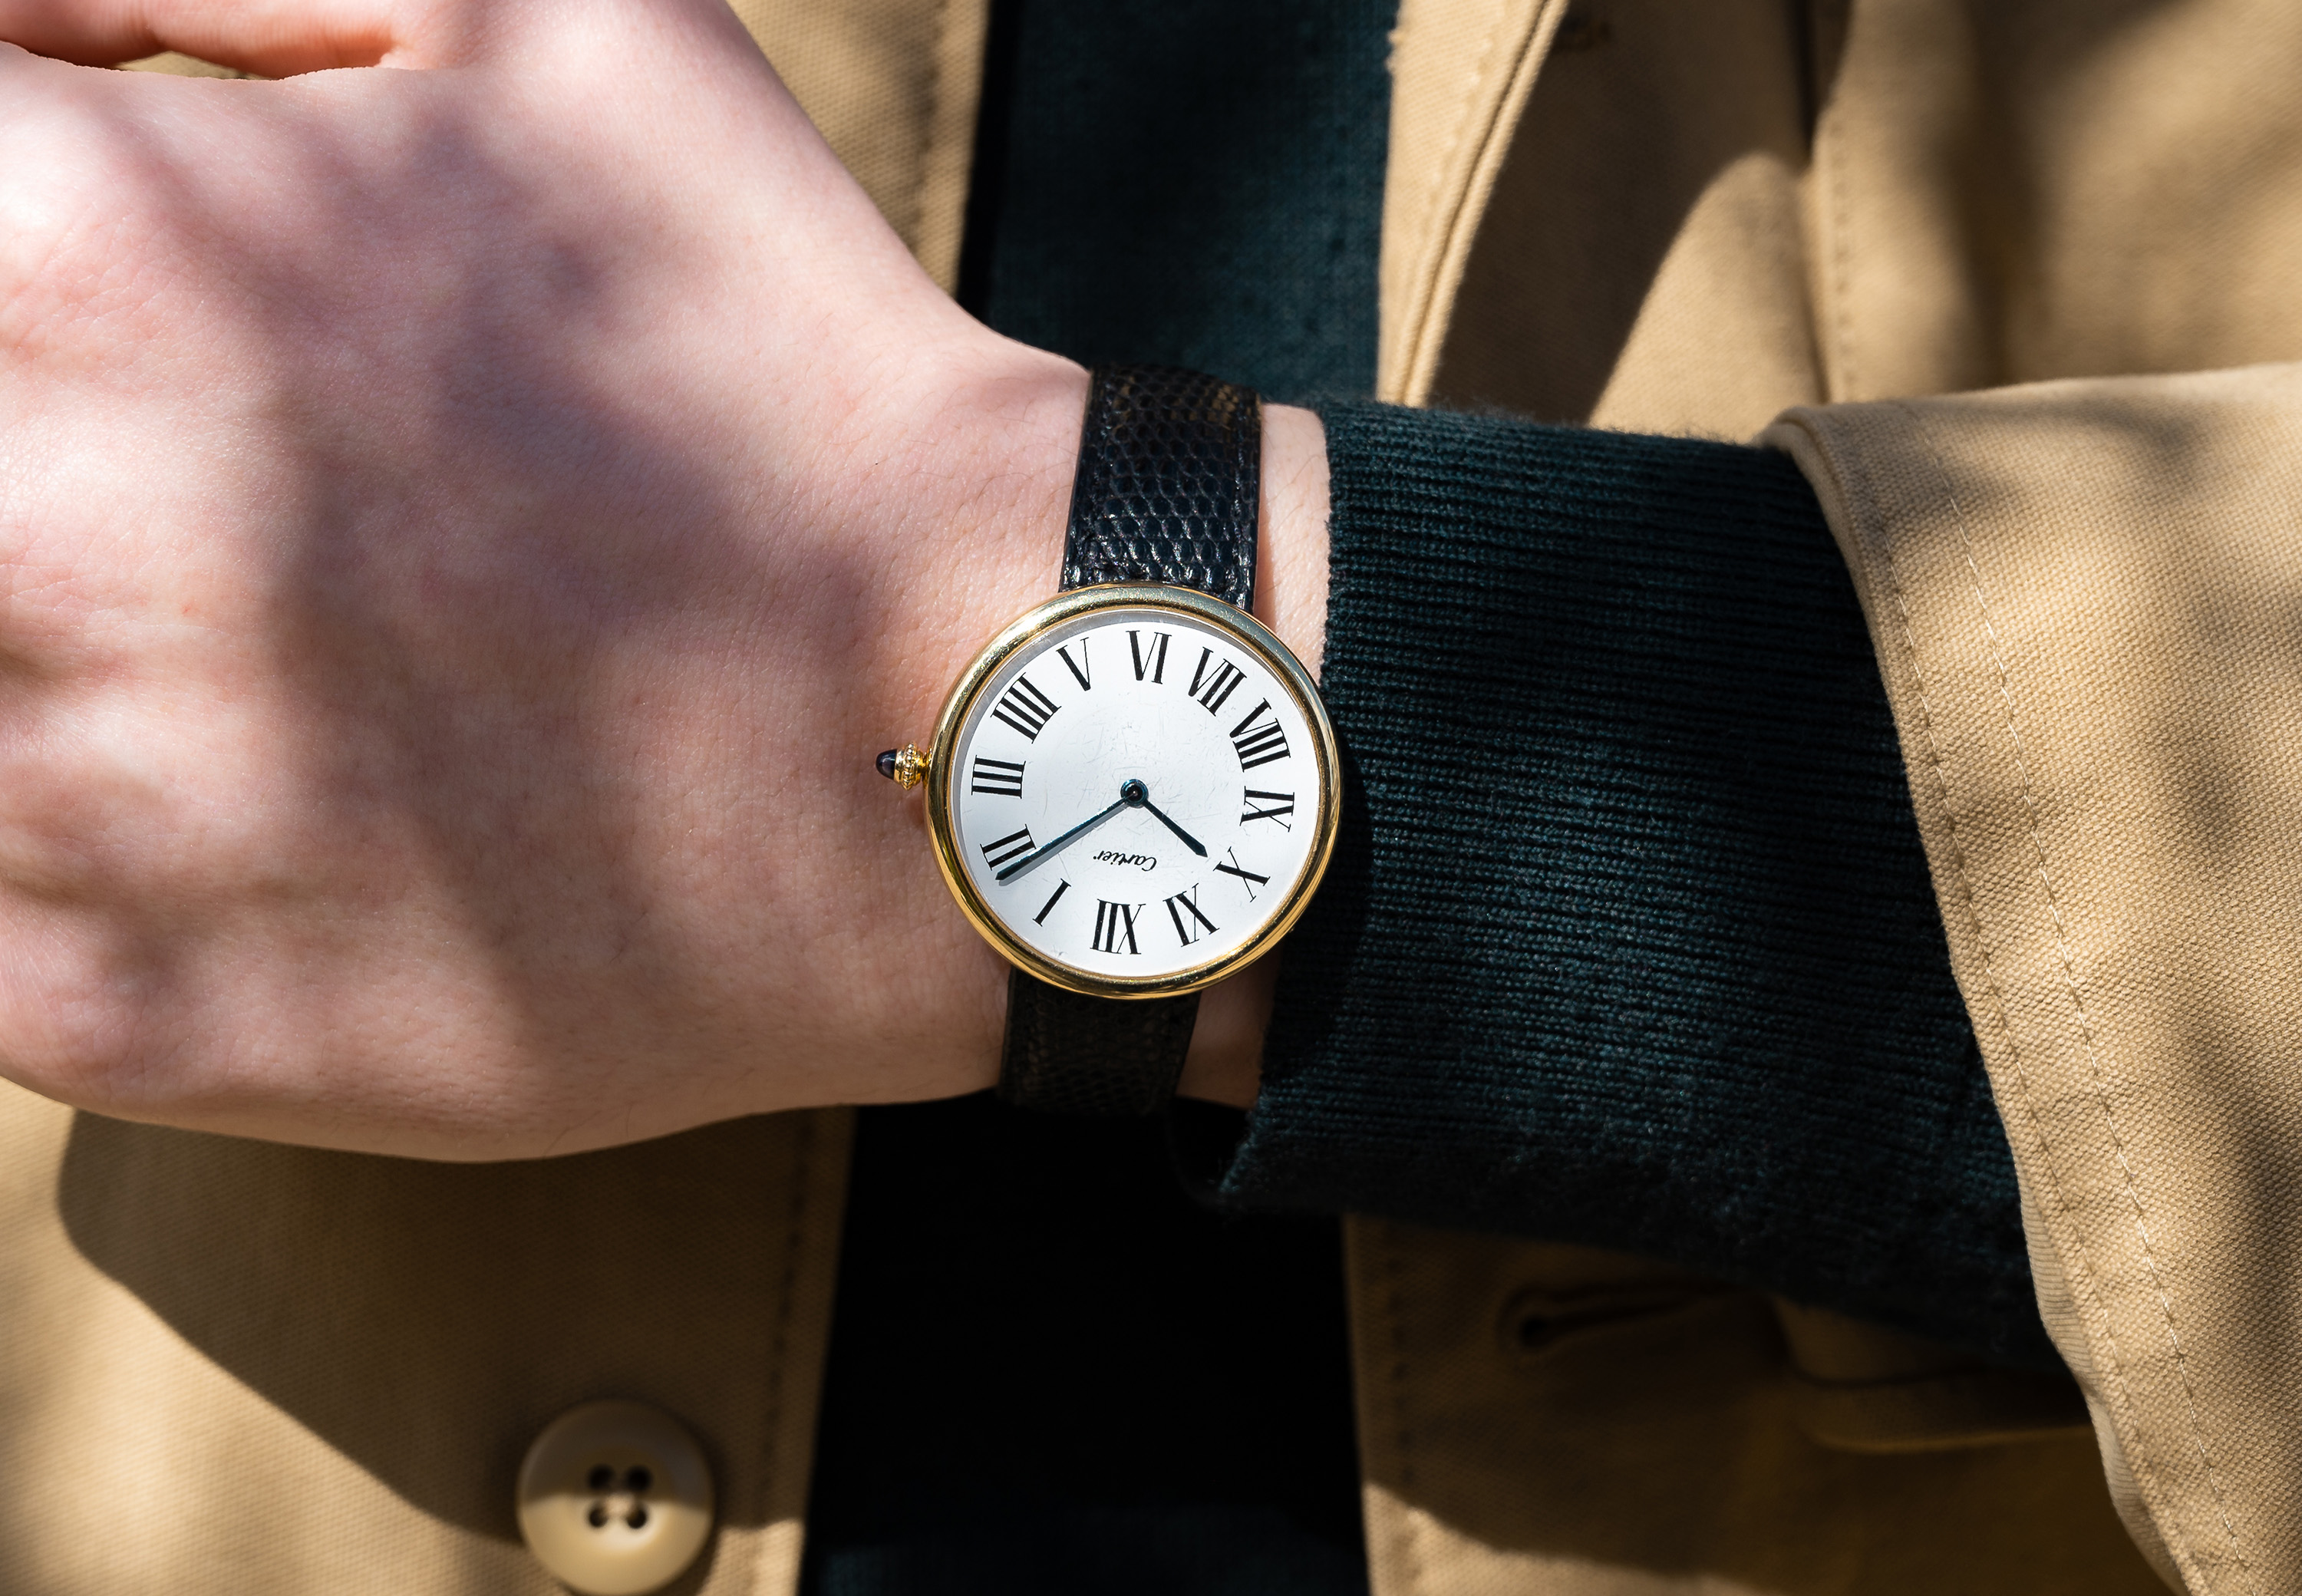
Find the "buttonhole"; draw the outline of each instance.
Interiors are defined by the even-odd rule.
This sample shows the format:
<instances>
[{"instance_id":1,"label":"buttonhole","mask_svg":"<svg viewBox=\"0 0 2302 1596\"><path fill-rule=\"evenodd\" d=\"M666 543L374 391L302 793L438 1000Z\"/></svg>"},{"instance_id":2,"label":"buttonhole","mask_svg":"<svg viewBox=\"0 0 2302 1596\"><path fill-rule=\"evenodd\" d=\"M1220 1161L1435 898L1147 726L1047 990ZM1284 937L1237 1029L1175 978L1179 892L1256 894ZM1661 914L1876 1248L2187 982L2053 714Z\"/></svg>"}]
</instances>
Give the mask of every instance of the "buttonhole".
<instances>
[{"instance_id":1,"label":"buttonhole","mask_svg":"<svg viewBox=\"0 0 2302 1596\"><path fill-rule=\"evenodd\" d=\"M626 1516L626 1522L628 1527L635 1531L643 1528L649 1520L648 1508L643 1504L634 1505Z\"/></svg>"},{"instance_id":2,"label":"buttonhole","mask_svg":"<svg viewBox=\"0 0 2302 1596\"><path fill-rule=\"evenodd\" d=\"M652 1485L651 1471L643 1466L636 1466L627 1470L625 1478L625 1489L634 1494L645 1493Z\"/></svg>"},{"instance_id":3,"label":"buttonhole","mask_svg":"<svg viewBox=\"0 0 2302 1596\"><path fill-rule=\"evenodd\" d=\"M1718 1289L1706 1283L1656 1281L1619 1288L1562 1291L1536 1287L1518 1293L1505 1306L1500 1330L1508 1349L1522 1359L1538 1359L1586 1338L1623 1330L1716 1295Z\"/></svg>"},{"instance_id":4,"label":"buttonhole","mask_svg":"<svg viewBox=\"0 0 2302 1596\"><path fill-rule=\"evenodd\" d=\"M614 1470L607 1463L594 1466L587 1474L587 1485L591 1491L603 1492L611 1488L614 1481Z\"/></svg>"}]
</instances>

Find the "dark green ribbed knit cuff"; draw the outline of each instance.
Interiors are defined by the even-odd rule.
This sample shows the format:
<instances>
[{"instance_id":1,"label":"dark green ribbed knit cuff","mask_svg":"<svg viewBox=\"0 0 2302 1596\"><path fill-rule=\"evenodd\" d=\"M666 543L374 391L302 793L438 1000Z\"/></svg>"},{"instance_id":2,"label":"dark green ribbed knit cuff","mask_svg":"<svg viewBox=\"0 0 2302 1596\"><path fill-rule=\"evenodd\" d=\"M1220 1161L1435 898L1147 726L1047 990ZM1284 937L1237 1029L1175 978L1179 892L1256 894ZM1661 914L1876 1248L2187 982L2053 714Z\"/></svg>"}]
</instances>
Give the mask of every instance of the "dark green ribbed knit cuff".
<instances>
[{"instance_id":1,"label":"dark green ribbed knit cuff","mask_svg":"<svg viewBox=\"0 0 2302 1596\"><path fill-rule=\"evenodd\" d=\"M2012 1162L1950 970L1885 700L1853 593L1808 485L1785 457L1745 448L1348 404L1326 409L1334 492L1330 618L1323 685L1346 751L1352 794L1329 883L1286 946L1260 1101L1222 1186L1242 1204L1357 1211L1606 1247L1663 1258L2024 1363L2054 1364L2031 1297Z\"/></svg>"}]
</instances>

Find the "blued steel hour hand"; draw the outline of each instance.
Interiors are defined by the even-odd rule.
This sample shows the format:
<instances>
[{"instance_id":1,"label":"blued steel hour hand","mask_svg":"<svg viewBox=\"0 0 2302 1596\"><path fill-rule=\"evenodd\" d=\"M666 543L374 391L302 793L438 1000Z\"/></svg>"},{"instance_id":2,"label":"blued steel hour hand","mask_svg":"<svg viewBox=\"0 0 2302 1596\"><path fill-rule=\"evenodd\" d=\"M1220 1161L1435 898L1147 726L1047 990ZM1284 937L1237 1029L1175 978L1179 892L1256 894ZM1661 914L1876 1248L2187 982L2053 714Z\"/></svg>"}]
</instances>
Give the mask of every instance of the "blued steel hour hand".
<instances>
[{"instance_id":1,"label":"blued steel hour hand","mask_svg":"<svg viewBox=\"0 0 2302 1596\"><path fill-rule=\"evenodd\" d=\"M1140 780L1130 780L1122 786L1122 802L1145 808L1197 856L1206 857L1206 848L1148 799L1147 789Z\"/></svg>"}]
</instances>

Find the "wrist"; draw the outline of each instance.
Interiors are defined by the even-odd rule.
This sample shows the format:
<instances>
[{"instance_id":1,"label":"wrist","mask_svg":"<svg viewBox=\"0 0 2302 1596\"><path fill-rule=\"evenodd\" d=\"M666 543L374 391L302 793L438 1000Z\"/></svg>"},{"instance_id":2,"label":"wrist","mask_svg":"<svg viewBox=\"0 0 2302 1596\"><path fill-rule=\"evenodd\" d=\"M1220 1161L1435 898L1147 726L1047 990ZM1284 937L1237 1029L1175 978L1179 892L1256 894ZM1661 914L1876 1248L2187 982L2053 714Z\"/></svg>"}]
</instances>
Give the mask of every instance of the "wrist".
<instances>
[{"instance_id":1,"label":"wrist","mask_svg":"<svg viewBox=\"0 0 2302 1596\"><path fill-rule=\"evenodd\" d=\"M1315 680L1321 675L1329 587L1330 474L1323 424L1316 412L1293 406L1265 406L1264 429L1262 530L1254 611L1295 653Z\"/></svg>"},{"instance_id":2,"label":"wrist","mask_svg":"<svg viewBox=\"0 0 2302 1596\"><path fill-rule=\"evenodd\" d=\"M868 1073L838 1063L837 1097L857 1103L920 1100L986 1089L996 1082L1004 1021L1007 965L954 908L936 864L922 802L900 802L870 765L878 748L913 741L925 747L948 690L986 640L1052 590L1060 560L1088 377L1075 363L979 331L947 354L930 354L903 374L914 402L868 429L848 480L869 484L852 521L870 533L848 550L855 583L874 592L872 676L848 740L856 827L851 857L877 861L891 878L874 896L895 909L886 943L871 956L873 1003L894 1044L862 1051L879 1063Z\"/></svg>"},{"instance_id":3,"label":"wrist","mask_svg":"<svg viewBox=\"0 0 2302 1596\"><path fill-rule=\"evenodd\" d=\"M980 352L897 423L907 442L904 459L866 464L875 489L862 524L878 529L870 557L881 565L894 618L886 646L885 724L924 740L954 679L990 635L1050 592L1060 562L1088 376L1083 368L1068 360L999 339L987 360Z\"/></svg>"}]
</instances>

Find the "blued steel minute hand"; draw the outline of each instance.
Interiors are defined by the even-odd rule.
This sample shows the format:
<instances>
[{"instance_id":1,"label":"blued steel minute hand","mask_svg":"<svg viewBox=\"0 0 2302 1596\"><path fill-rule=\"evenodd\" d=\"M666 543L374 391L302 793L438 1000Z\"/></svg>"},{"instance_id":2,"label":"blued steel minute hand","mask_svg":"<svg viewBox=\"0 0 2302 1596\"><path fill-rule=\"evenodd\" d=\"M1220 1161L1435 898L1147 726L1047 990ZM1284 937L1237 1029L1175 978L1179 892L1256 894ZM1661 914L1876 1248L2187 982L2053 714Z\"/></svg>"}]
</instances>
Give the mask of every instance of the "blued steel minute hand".
<instances>
[{"instance_id":1,"label":"blued steel minute hand","mask_svg":"<svg viewBox=\"0 0 2302 1596\"><path fill-rule=\"evenodd\" d=\"M1108 807L1027 856L996 873L995 879L1003 884L1033 869L1080 836L1097 827L1130 804L1130 801L1122 792L1122 796Z\"/></svg>"},{"instance_id":2,"label":"blued steel minute hand","mask_svg":"<svg viewBox=\"0 0 2302 1596\"><path fill-rule=\"evenodd\" d=\"M1147 785L1138 779L1130 779L1122 784L1119 799L1102 811L1078 825L1030 854L997 872L994 879L1002 884L1027 873L1080 837L1114 816L1122 809L1133 806L1146 809L1199 857L1207 857L1204 845L1148 800Z\"/></svg>"}]
</instances>

